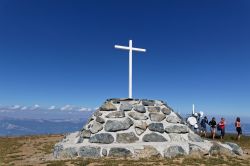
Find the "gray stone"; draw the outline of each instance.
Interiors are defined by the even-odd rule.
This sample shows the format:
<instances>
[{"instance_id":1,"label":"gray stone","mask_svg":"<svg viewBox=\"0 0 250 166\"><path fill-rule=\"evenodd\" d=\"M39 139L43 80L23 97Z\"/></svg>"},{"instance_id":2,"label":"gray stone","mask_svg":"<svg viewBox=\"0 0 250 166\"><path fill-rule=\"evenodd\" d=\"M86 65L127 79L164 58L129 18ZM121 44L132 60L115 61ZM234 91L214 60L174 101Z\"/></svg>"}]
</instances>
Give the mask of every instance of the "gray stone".
<instances>
[{"instance_id":1,"label":"gray stone","mask_svg":"<svg viewBox=\"0 0 250 166\"><path fill-rule=\"evenodd\" d=\"M145 115L143 114L145 113L141 113L132 111L133 112L129 112L128 115L134 119L137 120L145 120L149 118Z\"/></svg>"},{"instance_id":2,"label":"gray stone","mask_svg":"<svg viewBox=\"0 0 250 166\"><path fill-rule=\"evenodd\" d=\"M163 107L161 110L161 112L167 115L168 115L172 112L171 109L167 108L168 107Z\"/></svg>"},{"instance_id":3,"label":"gray stone","mask_svg":"<svg viewBox=\"0 0 250 166\"><path fill-rule=\"evenodd\" d=\"M132 155L131 151L125 148L113 147L115 148L111 148L109 151L109 152L108 156L113 157L128 157L132 156Z\"/></svg>"},{"instance_id":4,"label":"gray stone","mask_svg":"<svg viewBox=\"0 0 250 166\"><path fill-rule=\"evenodd\" d=\"M61 154L62 158L63 157L69 158L67 157L71 158L75 157L79 154L77 154L77 150L75 148L71 147L64 149Z\"/></svg>"},{"instance_id":5,"label":"gray stone","mask_svg":"<svg viewBox=\"0 0 250 166\"><path fill-rule=\"evenodd\" d=\"M216 142L213 142L213 144L210 149L209 152L211 155L222 155L231 156L236 155L231 150Z\"/></svg>"},{"instance_id":6,"label":"gray stone","mask_svg":"<svg viewBox=\"0 0 250 166\"><path fill-rule=\"evenodd\" d=\"M159 113L160 111L160 107L153 106L149 106L148 108L147 106L148 112L153 113Z\"/></svg>"},{"instance_id":7,"label":"gray stone","mask_svg":"<svg viewBox=\"0 0 250 166\"><path fill-rule=\"evenodd\" d=\"M115 141L114 140L114 139L112 135L108 133L102 133L98 134L93 135L95 136L90 137L89 142L92 143L98 143L105 144L109 144Z\"/></svg>"},{"instance_id":8,"label":"gray stone","mask_svg":"<svg viewBox=\"0 0 250 166\"><path fill-rule=\"evenodd\" d=\"M144 158L157 157L161 157L161 155L157 150L157 149L152 146L148 145L145 145L143 149L135 149L135 156L138 158Z\"/></svg>"},{"instance_id":9,"label":"gray stone","mask_svg":"<svg viewBox=\"0 0 250 166\"><path fill-rule=\"evenodd\" d=\"M90 130L90 131L93 135L94 134L102 130L103 128L102 124L98 122L95 121L92 125L91 123Z\"/></svg>"},{"instance_id":10,"label":"gray stone","mask_svg":"<svg viewBox=\"0 0 250 166\"><path fill-rule=\"evenodd\" d=\"M150 125L149 123L148 129L152 131L161 132L159 133L164 133L164 128L162 123L151 123Z\"/></svg>"},{"instance_id":11,"label":"gray stone","mask_svg":"<svg viewBox=\"0 0 250 166\"><path fill-rule=\"evenodd\" d=\"M146 99L142 100L142 104L145 106L154 106L155 103L154 100L144 100Z\"/></svg>"},{"instance_id":12,"label":"gray stone","mask_svg":"<svg viewBox=\"0 0 250 166\"><path fill-rule=\"evenodd\" d=\"M181 124L172 124L174 125L170 125L166 126L165 131L168 133L188 133L189 132L189 128L185 125Z\"/></svg>"},{"instance_id":13,"label":"gray stone","mask_svg":"<svg viewBox=\"0 0 250 166\"><path fill-rule=\"evenodd\" d=\"M92 133L88 130L84 130L81 132L81 136L84 138L90 138L91 134Z\"/></svg>"},{"instance_id":14,"label":"gray stone","mask_svg":"<svg viewBox=\"0 0 250 166\"><path fill-rule=\"evenodd\" d=\"M154 103L155 101L155 106L161 106L165 103L163 101L159 100L155 100Z\"/></svg>"},{"instance_id":15,"label":"gray stone","mask_svg":"<svg viewBox=\"0 0 250 166\"><path fill-rule=\"evenodd\" d=\"M135 126L137 128L139 128L145 130L146 130L148 125L147 124L146 122L141 120L142 121L135 121L134 127Z\"/></svg>"},{"instance_id":16,"label":"gray stone","mask_svg":"<svg viewBox=\"0 0 250 166\"><path fill-rule=\"evenodd\" d=\"M131 111L133 107L131 104L127 103L122 103L120 106L120 110L123 111Z\"/></svg>"},{"instance_id":17,"label":"gray stone","mask_svg":"<svg viewBox=\"0 0 250 166\"><path fill-rule=\"evenodd\" d=\"M151 120L151 121L160 122L167 117L163 114L157 113L150 113L149 116Z\"/></svg>"},{"instance_id":18,"label":"gray stone","mask_svg":"<svg viewBox=\"0 0 250 166\"><path fill-rule=\"evenodd\" d=\"M199 135L192 133L188 133L188 139L193 142L204 142L204 141Z\"/></svg>"},{"instance_id":19,"label":"gray stone","mask_svg":"<svg viewBox=\"0 0 250 166\"><path fill-rule=\"evenodd\" d=\"M99 147L94 147L86 146L82 146L84 147L80 147L78 153L79 157L87 157L94 158L101 157L100 152L101 148Z\"/></svg>"},{"instance_id":20,"label":"gray stone","mask_svg":"<svg viewBox=\"0 0 250 166\"><path fill-rule=\"evenodd\" d=\"M166 142L167 141L166 138L163 137L163 136L153 132L154 133L146 134L144 135L142 139L144 142Z\"/></svg>"},{"instance_id":21,"label":"gray stone","mask_svg":"<svg viewBox=\"0 0 250 166\"><path fill-rule=\"evenodd\" d=\"M53 155L56 159L57 158L59 157L61 152L62 152L63 148L63 145L61 144L57 144L54 146Z\"/></svg>"},{"instance_id":22,"label":"gray stone","mask_svg":"<svg viewBox=\"0 0 250 166\"><path fill-rule=\"evenodd\" d=\"M125 117L125 115L124 111L114 111L116 112L112 112L107 115L106 114L106 118L121 118Z\"/></svg>"},{"instance_id":23,"label":"gray stone","mask_svg":"<svg viewBox=\"0 0 250 166\"><path fill-rule=\"evenodd\" d=\"M101 110L97 110L94 114L94 116L96 116L97 117L102 115L103 114L99 111Z\"/></svg>"},{"instance_id":24,"label":"gray stone","mask_svg":"<svg viewBox=\"0 0 250 166\"><path fill-rule=\"evenodd\" d=\"M117 133L116 141L119 143L133 143L139 140L139 139L135 134L134 132L130 132L128 133Z\"/></svg>"},{"instance_id":25,"label":"gray stone","mask_svg":"<svg viewBox=\"0 0 250 166\"><path fill-rule=\"evenodd\" d=\"M77 139L76 143L79 144L77 143L82 143L84 139L82 136L79 136Z\"/></svg>"},{"instance_id":26,"label":"gray stone","mask_svg":"<svg viewBox=\"0 0 250 166\"><path fill-rule=\"evenodd\" d=\"M107 156L107 149L103 149L102 151L102 155L105 156Z\"/></svg>"},{"instance_id":27,"label":"gray stone","mask_svg":"<svg viewBox=\"0 0 250 166\"><path fill-rule=\"evenodd\" d=\"M120 130L125 130L129 129L132 124L133 126L133 122L130 118L126 118L123 120L119 120L121 121L115 120L108 120L105 125L105 131L111 132L122 131Z\"/></svg>"},{"instance_id":28,"label":"gray stone","mask_svg":"<svg viewBox=\"0 0 250 166\"><path fill-rule=\"evenodd\" d=\"M189 155L195 157L201 157L207 155L209 155L209 152L206 150L202 148L197 145L193 144L189 144Z\"/></svg>"},{"instance_id":29,"label":"gray stone","mask_svg":"<svg viewBox=\"0 0 250 166\"><path fill-rule=\"evenodd\" d=\"M241 147L234 143L230 142L227 142L225 143L231 147L233 152L238 155L242 156L243 155L243 151Z\"/></svg>"},{"instance_id":30,"label":"gray stone","mask_svg":"<svg viewBox=\"0 0 250 166\"><path fill-rule=\"evenodd\" d=\"M145 107L142 105L136 105L134 108L134 110L140 113L145 113L146 111Z\"/></svg>"},{"instance_id":31,"label":"gray stone","mask_svg":"<svg viewBox=\"0 0 250 166\"><path fill-rule=\"evenodd\" d=\"M178 142L188 141L180 134L174 133L170 133L169 136L171 141Z\"/></svg>"},{"instance_id":32,"label":"gray stone","mask_svg":"<svg viewBox=\"0 0 250 166\"><path fill-rule=\"evenodd\" d=\"M137 135L140 135L146 131L144 130L139 128L135 128L135 131Z\"/></svg>"},{"instance_id":33,"label":"gray stone","mask_svg":"<svg viewBox=\"0 0 250 166\"><path fill-rule=\"evenodd\" d=\"M105 121L102 117L98 116L97 115L96 120L97 122L101 123L105 123Z\"/></svg>"},{"instance_id":34,"label":"gray stone","mask_svg":"<svg viewBox=\"0 0 250 166\"><path fill-rule=\"evenodd\" d=\"M175 116L167 116L166 119L167 122L172 123L181 123L181 119L179 117Z\"/></svg>"},{"instance_id":35,"label":"gray stone","mask_svg":"<svg viewBox=\"0 0 250 166\"><path fill-rule=\"evenodd\" d=\"M187 154L183 148L183 147L176 145L175 146L171 146L164 150L164 157L169 158L178 156L182 156Z\"/></svg>"},{"instance_id":36,"label":"gray stone","mask_svg":"<svg viewBox=\"0 0 250 166\"><path fill-rule=\"evenodd\" d=\"M114 105L110 102L105 102L100 108L101 111L113 111L117 110L116 106Z\"/></svg>"}]
</instances>

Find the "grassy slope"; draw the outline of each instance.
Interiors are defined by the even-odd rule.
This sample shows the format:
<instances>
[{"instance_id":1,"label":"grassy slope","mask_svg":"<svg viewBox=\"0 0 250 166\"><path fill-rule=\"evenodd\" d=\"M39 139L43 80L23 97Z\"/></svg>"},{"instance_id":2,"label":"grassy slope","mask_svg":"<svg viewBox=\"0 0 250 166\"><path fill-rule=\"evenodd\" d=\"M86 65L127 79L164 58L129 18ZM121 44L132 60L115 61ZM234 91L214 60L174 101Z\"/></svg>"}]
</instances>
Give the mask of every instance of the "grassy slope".
<instances>
[{"instance_id":1,"label":"grassy slope","mask_svg":"<svg viewBox=\"0 0 250 166\"><path fill-rule=\"evenodd\" d=\"M171 159L155 158L135 160L136 159L116 159L112 158L92 159L84 159L53 161L52 152L53 145L60 140L64 136L60 135L44 135L42 136L28 136L8 138L0 138L0 166L3 165L61 165L100 165L151 165L250 165L250 159L248 156L243 158L239 157L234 158L222 156L214 156L199 158L182 157ZM224 141L236 142L243 148L245 152L250 152L250 137L242 137L241 141L236 141L234 135L227 135Z\"/></svg>"}]
</instances>

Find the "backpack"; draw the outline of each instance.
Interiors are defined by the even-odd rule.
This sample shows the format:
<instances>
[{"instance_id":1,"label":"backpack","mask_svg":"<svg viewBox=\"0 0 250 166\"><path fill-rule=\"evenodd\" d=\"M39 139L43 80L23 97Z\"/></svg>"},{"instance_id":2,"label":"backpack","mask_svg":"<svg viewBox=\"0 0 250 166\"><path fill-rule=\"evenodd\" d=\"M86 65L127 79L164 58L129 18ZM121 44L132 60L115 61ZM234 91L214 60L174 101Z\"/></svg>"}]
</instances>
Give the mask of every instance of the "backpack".
<instances>
[{"instance_id":1,"label":"backpack","mask_svg":"<svg viewBox=\"0 0 250 166\"><path fill-rule=\"evenodd\" d=\"M218 123L217 126L217 130L222 130L220 125Z\"/></svg>"}]
</instances>

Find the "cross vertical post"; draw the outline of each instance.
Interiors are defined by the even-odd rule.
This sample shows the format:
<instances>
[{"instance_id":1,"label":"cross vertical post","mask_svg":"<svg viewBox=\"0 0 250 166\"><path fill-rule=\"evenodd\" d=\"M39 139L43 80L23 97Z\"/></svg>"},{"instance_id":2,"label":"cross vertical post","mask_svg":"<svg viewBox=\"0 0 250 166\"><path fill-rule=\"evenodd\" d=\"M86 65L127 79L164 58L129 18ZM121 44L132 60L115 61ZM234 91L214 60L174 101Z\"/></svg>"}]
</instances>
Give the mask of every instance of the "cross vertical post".
<instances>
[{"instance_id":1,"label":"cross vertical post","mask_svg":"<svg viewBox=\"0 0 250 166\"><path fill-rule=\"evenodd\" d=\"M132 40L129 40L129 46L127 47L128 46L115 45L115 48L125 50L129 50L129 96L127 97L132 98L132 51L145 52L146 52L146 49L138 48L134 48L132 45Z\"/></svg>"},{"instance_id":2,"label":"cross vertical post","mask_svg":"<svg viewBox=\"0 0 250 166\"><path fill-rule=\"evenodd\" d=\"M132 40L129 40L129 49L130 47L129 54L129 98L132 98Z\"/></svg>"}]
</instances>

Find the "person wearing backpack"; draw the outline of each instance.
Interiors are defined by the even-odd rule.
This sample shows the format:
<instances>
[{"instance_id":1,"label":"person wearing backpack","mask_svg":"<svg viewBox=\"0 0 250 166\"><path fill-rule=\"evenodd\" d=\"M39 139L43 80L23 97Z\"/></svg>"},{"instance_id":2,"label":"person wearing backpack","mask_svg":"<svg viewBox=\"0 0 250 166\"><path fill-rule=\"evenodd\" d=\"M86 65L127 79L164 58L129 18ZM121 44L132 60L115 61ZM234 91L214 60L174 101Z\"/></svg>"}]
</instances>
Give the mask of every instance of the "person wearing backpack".
<instances>
[{"instance_id":1,"label":"person wearing backpack","mask_svg":"<svg viewBox=\"0 0 250 166\"><path fill-rule=\"evenodd\" d=\"M209 125L211 129L211 136L214 141L216 130L216 126L217 124L214 116L211 121L210 120Z\"/></svg>"},{"instance_id":2,"label":"person wearing backpack","mask_svg":"<svg viewBox=\"0 0 250 166\"><path fill-rule=\"evenodd\" d=\"M201 131L200 129L201 133L202 136L203 132L205 137L206 137L206 132L207 132L206 128L206 124L208 124L208 120L206 116L201 120L200 126L201 124Z\"/></svg>"},{"instance_id":3,"label":"person wearing backpack","mask_svg":"<svg viewBox=\"0 0 250 166\"><path fill-rule=\"evenodd\" d=\"M218 124L218 130L220 130L221 134L220 138L223 139L225 134L225 127L226 123L224 118L221 118L221 120Z\"/></svg>"}]
</instances>

